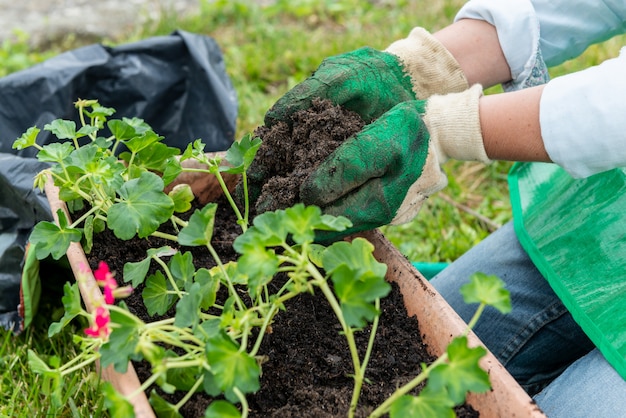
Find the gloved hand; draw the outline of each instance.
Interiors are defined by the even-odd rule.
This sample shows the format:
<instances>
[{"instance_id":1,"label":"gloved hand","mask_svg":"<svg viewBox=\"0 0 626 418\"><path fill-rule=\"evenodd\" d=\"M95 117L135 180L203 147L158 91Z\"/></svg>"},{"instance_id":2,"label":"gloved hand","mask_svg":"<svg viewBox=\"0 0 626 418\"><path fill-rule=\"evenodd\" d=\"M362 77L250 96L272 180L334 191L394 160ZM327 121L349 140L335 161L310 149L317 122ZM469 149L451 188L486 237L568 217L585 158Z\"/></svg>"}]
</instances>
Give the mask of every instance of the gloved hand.
<instances>
[{"instance_id":1,"label":"gloved hand","mask_svg":"<svg viewBox=\"0 0 626 418\"><path fill-rule=\"evenodd\" d=\"M316 98L328 99L334 103L356 112L368 123L403 101L427 98L433 94L442 94L462 91L468 88L468 83L460 66L444 46L423 28L414 28L407 38L394 42L384 52L369 48L363 48L324 60L314 74L288 92L274 104L265 115L265 124L268 128L282 121L291 127L291 117L295 112L311 107L312 100ZM256 201L265 182L274 175L272 167L264 167L257 158L248 170L249 195L252 202ZM237 187L237 195L242 195L242 191ZM263 146L259 152L263 153Z\"/></svg>"},{"instance_id":2,"label":"gloved hand","mask_svg":"<svg viewBox=\"0 0 626 418\"><path fill-rule=\"evenodd\" d=\"M357 112L368 123L401 102L418 98L424 99L433 94L442 94L462 91L468 88L468 83L459 65L446 48L427 31L422 28L414 28L407 38L394 42L384 52L367 47L325 59L312 76L296 86L277 101L265 116L265 124L270 127L279 121L290 123L290 116L300 110L309 108L314 98L329 99L335 104Z\"/></svg>"},{"instance_id":3,"label":"gloved hand","mask_svg":"<svg viewBox=\"0 0 626 418\"><path fill-rule=\"evenodd\" d=\"M322 235L322 241L332 240L351 233L371 229L388 224L398 224L410 221L418 212L424 200L447 185L447 179L440 166L449 159L480 161L486 163L490 161L484 149L478 110L483 87L476 85L464 92L431 97L425 101L409 101L398 104L360 132L346 141L305 180L300 191L304 203L320 206L324 213L345 216L353 222L353 227L340 235Z\"/></svg>"}]
</instances>

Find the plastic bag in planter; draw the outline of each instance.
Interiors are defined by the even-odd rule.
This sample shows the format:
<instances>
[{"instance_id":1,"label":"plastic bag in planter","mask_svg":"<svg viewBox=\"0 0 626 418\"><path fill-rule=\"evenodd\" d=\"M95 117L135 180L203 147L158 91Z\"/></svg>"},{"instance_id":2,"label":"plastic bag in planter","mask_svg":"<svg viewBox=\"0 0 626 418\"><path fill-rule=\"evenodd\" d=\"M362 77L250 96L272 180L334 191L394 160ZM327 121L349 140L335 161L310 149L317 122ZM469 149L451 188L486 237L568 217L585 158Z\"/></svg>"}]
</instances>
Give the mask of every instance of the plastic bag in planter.
<instances>
[{"instance_id":1,"label":"plastic bag in planter","mask_svg":"<svg viewBox=\"0 0 626 418\"><path fill-rule=\"evenodd\" d=\"M515 226L518 237L523 247L577 322L621 376L626 378L626 272L626 223L623 218L626 211L626 169L618 168L583 179L574 179L555 164L533 163L517 164L513 168L509 178Z\"/></svg>"},{"instance_id":2,"label":"plastic bag in planter","mask_svg":"<svg viewBox=\"0 0 626 418\"><path fill-rule=\"evenodd\" d=\"M47 202L38 190L33 189L33 178L44 166L34 158L36 150L32 148L18 151L12 149L13 142L32 126L43 128L45 124L59 118L78 121L74 102L78 99L97 99L101 105L116 109L115 118L136 117L144 119L158 134L164 136L168 145L184 149L189 142L199 138L205 143L207 151L226 150L234 140L237 111L236 93L226 73L222 53L213 38L177 30L172 35L156 37L116 47L108 47L96 44L66 52L35 66L0 79L0 326L20 330L33 318L42 284L31 280L25 287L25 302L20 306L21 314L28 316L25 324L18 312L22 269L27 239L33 226L39 221L52 219ZM42 145L54 140L51 133L42 129L37 141ZM38 266L36 262L29 270L36 276ZM50 276L46 270L45 280Z\"/></svg>"}]
</instances>

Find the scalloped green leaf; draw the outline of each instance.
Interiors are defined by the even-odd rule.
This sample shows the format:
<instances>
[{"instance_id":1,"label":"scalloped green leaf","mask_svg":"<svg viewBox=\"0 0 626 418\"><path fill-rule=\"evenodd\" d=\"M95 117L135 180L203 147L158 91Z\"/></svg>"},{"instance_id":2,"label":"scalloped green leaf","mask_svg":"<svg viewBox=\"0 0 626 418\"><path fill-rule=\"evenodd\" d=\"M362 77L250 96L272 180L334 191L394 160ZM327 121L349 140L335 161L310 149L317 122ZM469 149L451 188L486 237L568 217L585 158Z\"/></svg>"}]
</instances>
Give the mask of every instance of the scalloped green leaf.
<instances>
[{"instance_id":1,"label":"scalloped green leaf","mask_svg":"<svg viewBox=\"0 0 626 418\"><path fill-rule=\"evenodd\" d=\"M460 287L460 291L464 298L465 303L469 304L474 303L483 303L493 307L505 314L511 311L512 308L510 298L510 292L505 289L503 281L495 275L488 275L484 273L476 272L470 278L470 282Z\"/></svg>"},{"instance_id":2,"label":"scalloped green leaf","mask_svg":"<svg viewBox=\"0 0 626 418\"><path fill-rule=\"evenodd\" d=\"M482 393L488 391L491 387L488 373L480 367L479 362L487 353L486 349L481 346L470 348L467 344L467 336L455 337L447 348L448 362L437 366L431 372L429 376L428 385L435 391L446 391L455 404L460 404L464 402L467 392Z\"/></svg>"},{"instance_id":3,"label":"scalloped green leaf","mask_svg":"<svg viewBox=\"0 0 626 418\"><path fill-rule=\"evenodd\" d=\"M225 158L229 165L220 167L220 171L233 174L240 174L246 171L252 162L262 142L259 137L253 137L252 134L247 134L238 141L232 143L227 152Z\"/></svg>"},{"instance_id":4,"label":"scalloped green leaf","mask_svg":"<svg viewBox=\"0 0 626 418\"><path fill-rule=\"evenodd\" d=\"M108 209L107 224L117 237L123 240L127 240L137 235L141 238L145 238L157 230L160 225L165 222L172 216L174 209L174 202L163 191L163 181L158 175L148 172L143 172L139 178L128 181L119 189L119 194L122 201L114 204Z\"/></svg>"},{"instance_id":5,"label":"scalloped green leaf","mask_svg":"<svg viewBox=\"0 0 626 418\"><path fill-rule=\"evenodd\" d=\"M53 134L59 139L72 139L76 138L76 123L70 120L56 119L49 123L44 126L44 130L50 131Z\"/></svg>"},{"instance_id":6,"label":"scalloped green leaf","mask_svg":"<svg viewBox=\"0 0 626 418\"><path fill-rule=\"evenodd\" d=\"M36 127L31 127L18 138L14 142L12 146L13 149L21 150L27 148L36 144L36 140L39 133L40 133L40 129Z\"/></svg>"},{"instance_id":7,"label":"scalloped green leaf","mask_svg":"<svg viewBox=\"0 0 626 418\"><path fill-rule=\"evenodd\" d=\"M349 326L361 328L379 314L373 302L377 299L384 297L390 292L391 286L384 280L387 269L386 265L377 261L373 256L373 244L362 238L357 238L350 242L341 241L333 244L322 254L322 262L334 285L335 292L340 302L342 311Z\"/></svg>"},{"instance_id":8,"label":"scalloped green leaf","mask_svg":"<svg viewBox=\"0 0 626 418\"><path fill-rule=\"evenodd\" d=\"M37 157L38 160L44 162L51 162L60 163L72 153L75 149L70 142L55 142L46 145L43 149L38 152Z\"/></svg>"},{"instance_id":9,"label":"scalloped green leaf","mask_svg":"<svg viewBox=\"0 0 626 418\"><path fill-rule=\"evenodd\" d=\"M252 393L257 391L260 387L260 366L254 357L250 356L247 352L240 350L238 345L233 342L223 331L208 339L205 350L207 359L210 366L210 371L205 370L204 389L210 394L215 396L222 392L229 401L236 402L238 399L234 391L235 387L243 393Z\"/></svg>"},{"instance_id":10,"label":"scalloped green leaf","mask_svg":"<svg viewBox=\"0 0 626 418\"><path fill-rule=\"evenodd\" d=\"M146 285L142 292L142 298L150 316L165 314L174 303L174 295L168 292L172 289L169 288L167 280L161 271L156 271L155 274L149 276L146 280Z\"/></svg>"},{"instance_id":11,"label":"scalloped green leaf","mask_svg":"<svg viewBox=\"0 0 626 418\"><path fill-rule=\"evenodd\" d=\"M209 203L200 210L198 209L192 214L186 226L180 230L178 237L180 244L186 246L205 246L210 243L212 237L216 212L217 208L217 204L213 203Z\"/></svg>"},{"instance_id":12,"label":"scalloped green leaf","mask_svg":"<svg viewBox=\"0 0 626 418\"><path fill-rule=\"evenodd\" d=\"M56 261L65 255L69 247L72 242L80 242L82 235L80 229L67 228L67 221L64 212L59 209L57 213L61 224L61 227L49 221L42 221L36 224L31 233L29 240L34 246L36 257L41 260L51 255Z\"/></svg>"},{"instance_id":13,"label":"scalloped green leaf","mask_svg":"<svg viewBox=\"0 0 626 418\"><path fill-rule=\"evenodd\" d=\"M191 204L195 197L191 188L188 184L177 184L168 194L174 203L174 211L178 213L182 213L187 211L191 208Z\"/></svg>"}]
</instances>

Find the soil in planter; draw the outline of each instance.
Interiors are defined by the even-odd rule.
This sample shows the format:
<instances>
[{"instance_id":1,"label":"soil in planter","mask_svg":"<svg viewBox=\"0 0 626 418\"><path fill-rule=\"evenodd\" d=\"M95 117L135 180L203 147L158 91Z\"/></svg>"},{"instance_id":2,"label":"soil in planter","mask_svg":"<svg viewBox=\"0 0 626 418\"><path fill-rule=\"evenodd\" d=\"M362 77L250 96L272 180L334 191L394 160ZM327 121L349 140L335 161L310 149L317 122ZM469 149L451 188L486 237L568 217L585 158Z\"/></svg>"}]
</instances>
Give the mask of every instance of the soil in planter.
<instances>
[{"instance_id":1,"label":"soil in planter","mask_svg":"<svg viewBox=\"0 0 626 418\"><path fill-rule=\"evenodd\" d=\"M268 357L262 368L261 389L255 394L249 395L250 417L301 418L330 418L346 416L352 394L352 365L345 339L341 335L337 320L320 291L313 295L304 294L290 301L285 312L279 312L272 327L273 332L266 336L259 353ZM359 404L358 417L365 417L397 388L418 374L422 362L429 363L434 360L422 340L416 319L407 317L400 291L394 283L390 295L381 301L381 315L376 340L366 375L369 382L364 385ZM121 272L125 261L137 261L143 258L147 247L144 241L129 241L123 245L107 231L98 236L94 249L106 249L92 253L88 257L93 268L101 258L108 261L112 271ZM180 410L184 417L202 417L212 398L203 394L197 394ZM142 303L140 286L126 301L131 311L147 322L161 319L148 316ZM150 377L150 365L144 362L135 362L134 366L141 381ZM476 417L480 415L467 404L456 408L457 417ZM357 342L362 349L367 343L369 328L357 333ZM164 398L173 404L182 398L182 393L168 395L153 387ZM212 260L200 258L200 254L194 254L195 263L205 266L213 265ZM165 242L152 242L153 245L161 245ZM277 277L277 287L281 279Z\"/></svg>"},{"instance_id":2,"label":"soil in planter","mask_svg":"<svg viewBox=\"0 0 626 418\"><path fill-rule=\"evenodd\" d=\"M268 359L262 366L261 388L258 393L248 396L251 417L310 418L345 417L349 407L353 387L352 366L345 340L341 335L337 320L320 291L313 295L302 295L289 302L286 311L278 314L272 327L273 332L266 336L259 353ZM260 127L255 133L265 141L256 157L271 176L261 193L271 194L273 207L264 206L260 211L280 209L291 206L299 201L298 190L303 179L344 140L360 130L364 124L357 114L347 111L328 102L315 100L312 108L294 115L293 130L281 122L272 128ZM395 389L418 374L420 363L434 361L423 342L415 318L408 318L399 289L394 285L391 295L381 301L381 317L373 352L366 373L369 382L364 385L357 416L364 417L387 398ZM172 244L158 239L136 240L121 244L108 230L94 237L94 250L87 256L93 269L101 259L107 261L120 282L124 262L145 259L146 249ZM223 224L217 223L212 243L226 260L233 256L231 244L240 231L238 226L231 220ZM180 411L185 417L201 417L212 398L197 393ZM161 318L149 318L141 302L141 285L126 302L130 310L148 322ZM185 248L181 251L192 251L197 266L209 267L214 264L201 249ZM150 374L149 364L139 362L134 365L141 381L145 380ZM479 414L466 404L455 409L458 417L475 417ZM226 202L218 202L218 213L216 220L232 219ZM369 334L369 328L357 333L359 347L365 347ZM158 390L161 396L175 404L183 394L167 395Z\"/></svg>"}]
</instances>

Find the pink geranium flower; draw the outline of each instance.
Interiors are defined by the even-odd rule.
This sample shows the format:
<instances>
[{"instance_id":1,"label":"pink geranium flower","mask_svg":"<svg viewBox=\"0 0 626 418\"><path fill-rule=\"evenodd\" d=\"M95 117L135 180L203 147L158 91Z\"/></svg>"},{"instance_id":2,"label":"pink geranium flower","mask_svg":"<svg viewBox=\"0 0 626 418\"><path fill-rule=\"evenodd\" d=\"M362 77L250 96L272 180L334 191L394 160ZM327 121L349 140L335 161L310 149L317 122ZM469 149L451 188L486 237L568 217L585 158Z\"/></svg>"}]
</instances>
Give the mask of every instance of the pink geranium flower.
<instances>
[{"instance_id":1,"label":"pink geranium flower","mask_svg":"<svg viewBox=\"0 0 626 418\"><path fill-rule=\"evenodd\" d=\"M132 291L132 287L128 286L118 288L118 284L114 277L113 273L111 273L107 264L102 260L94 273L94 276L99 286L103 288L105 302L108 304L114 303L115 298L123 298L129 296Z\"/></svg>"},{"instance_id":2,"label":"pink geranium flower","mask_svg":"<svg viewBox=\"0 0 626 418\"><path fill-rule=\"evenodd\" d=\"M85 329L85 333L89 336L93 337L97 337L107 340L111 332L110 323L110 314L108 310L105 306L98 306L95 310L92 319L92 323L90 328Z\"/></svg>"},{"instance_id":3,"label":"pink geranium flower","mask_svg":"<svg viewBox=\"0 0 626 418\"><path fill-rule=\"evenodd\" d=\"M118 287L117 282L112 274L109 269L108 265L104 261L100 261L98 268L94 271L94 276L99 286L103 288L105 301L108 305L114 303L114 299L113 291Z\"/></svg>"}]
</instances>

